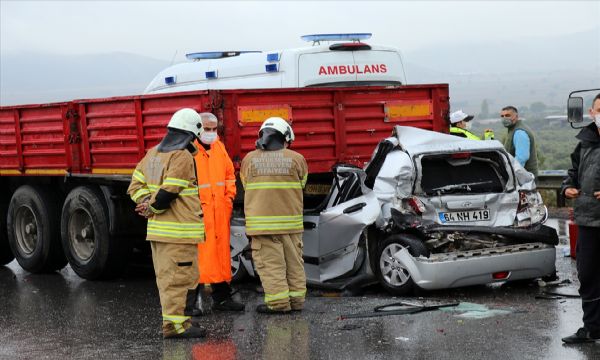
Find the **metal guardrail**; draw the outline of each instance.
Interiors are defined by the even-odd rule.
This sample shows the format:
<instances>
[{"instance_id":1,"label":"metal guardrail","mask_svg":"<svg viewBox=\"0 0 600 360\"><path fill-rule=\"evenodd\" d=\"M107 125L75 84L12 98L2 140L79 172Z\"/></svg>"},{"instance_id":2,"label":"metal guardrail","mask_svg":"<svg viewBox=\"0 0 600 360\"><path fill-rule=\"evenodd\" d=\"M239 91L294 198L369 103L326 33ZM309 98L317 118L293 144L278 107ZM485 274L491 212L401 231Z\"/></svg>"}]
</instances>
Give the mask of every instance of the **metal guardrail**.
<instances>
[{"instance_id":1,"label":"metal guardrail","mask_svg":"<svg viewBox=\"0 0 600 360\"><path fill-rule=\"evenodd\" d=\"M556 194L557 207L565 207L565 199L561 192L562 183L564 179L567 175L567 170L541 170L538 174L536 181L536 185L538 189L549 190L554 190Z\"/></svg>"}]
</instances>

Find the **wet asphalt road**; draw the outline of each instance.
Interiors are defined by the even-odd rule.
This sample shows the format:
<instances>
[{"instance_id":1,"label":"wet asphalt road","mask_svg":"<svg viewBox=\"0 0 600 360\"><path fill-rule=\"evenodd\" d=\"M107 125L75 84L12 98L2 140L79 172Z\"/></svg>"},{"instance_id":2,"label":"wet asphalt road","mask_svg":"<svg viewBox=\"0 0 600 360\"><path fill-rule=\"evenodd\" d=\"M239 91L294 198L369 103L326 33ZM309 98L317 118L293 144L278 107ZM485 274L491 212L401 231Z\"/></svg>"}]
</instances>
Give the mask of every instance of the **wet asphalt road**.
<instances>
[{"instance_id":1,"label":"wet asphalt road","mask_svg":"<svg viewBox=\"0 0 600 360\"><path fill-rule=\"evenodd\" d=\"M474 317L487 312L473 313L434 311L415 314L356 319L345 319L342 315L370 311L376 306L397 301L377 287L370 288L360 297L341 297L337 294L311 290L304 313L289 315L264 315L255 313L253 308L262 301L255 282L242 285L235 296L247 303L246 312L211 314L197 319L209 332L208 338L199 340L163 340L160 333L160 306L152 270L149 264L134 265L123 279L106 282L90 282L81 279L68 267L57 273L44 275L30 275L14 262L0 269L0 359L198 359L393 359L400 358L423 359L600 359L600 343L571 346L562 345L560 338L575 331L581 324L580 299L541 300L533 298L545 289L533 283L481 286L426 293L427 298L483 305L490 309L505 310L494 316L481 319ZM577 293L575 261L562 257L562 249L558 249L558 267L560 279L569 279L574 282L552 289L567 293Z\"/></svg>"}]
</instances>

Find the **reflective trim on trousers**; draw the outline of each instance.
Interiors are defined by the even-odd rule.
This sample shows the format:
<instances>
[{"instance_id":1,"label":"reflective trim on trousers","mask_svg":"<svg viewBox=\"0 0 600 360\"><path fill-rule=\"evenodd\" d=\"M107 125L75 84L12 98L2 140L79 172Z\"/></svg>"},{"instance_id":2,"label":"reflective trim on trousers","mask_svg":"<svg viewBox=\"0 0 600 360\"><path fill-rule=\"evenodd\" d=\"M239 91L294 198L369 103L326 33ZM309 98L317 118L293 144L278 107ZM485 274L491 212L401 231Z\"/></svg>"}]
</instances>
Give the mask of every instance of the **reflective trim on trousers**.
<instances>
[{"instance_id":1,"label":"reflective trim on trousers","mask_svg":"<svg viewBox=\"0 0 600 360\"><path fill-rule=\"evenodd\" d=\"M273 302L274 301L281 300L289 298L289 296L290 292L287 290L282 292L274 294L269 294L265 293L265 303Z\"/></svg>"},{"instance_id":2,"label":"reflective trim on trousers","mask_svg":"<svg viewBox=\"0 0 600 360\"><path fill-rule=\"evenodd\" d=\"M184 333L185 329L182 324L191 318L188 316L170 315L162 314L163 318L163 321L168 321L172 323L173 323L175 331L179 334Z\"/></svg>"},{"instance_id":3,"label":"reflective trim on trousers","mask_svg":"<svg viewBox=\"0 0 600 360\"><path fill-rule=\"evenodd\" d=\"M289 291L289 296L292 297L305 297L306 293L306 290L302 290L304 291Z\"/></svg>"}]
</instances>

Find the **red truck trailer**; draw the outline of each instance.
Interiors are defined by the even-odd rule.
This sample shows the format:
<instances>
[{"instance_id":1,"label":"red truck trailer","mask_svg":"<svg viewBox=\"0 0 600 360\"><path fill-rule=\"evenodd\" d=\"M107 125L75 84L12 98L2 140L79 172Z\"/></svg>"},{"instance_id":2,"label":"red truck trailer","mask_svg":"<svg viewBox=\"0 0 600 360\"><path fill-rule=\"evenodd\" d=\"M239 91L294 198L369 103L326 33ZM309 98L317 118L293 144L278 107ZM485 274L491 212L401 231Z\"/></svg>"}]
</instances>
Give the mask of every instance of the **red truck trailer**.
<instances>
[{"instance_id":1,"label":"red truck trailer","mask_svg":"<svg viewBox=\"0 0 600 360\"><path fill-rule=\"evenodd\" d=\"M213 90L82 100L57 103L0 107L0 264L6 264L15 258L23 268L33 273L55 271L69 263L78 276L88 279L107 278L118 274L125 266L133 248L145 235L145 220L135 215L132 202L125 193L135 166L148 149L156 145L165 133L168 120L176 110L185 107L216 114L220 122L220 136L237 168L246 153L253 150L258 130L263 120L271 116L280 116L292 123L296 137L292 148L306 156L310 173L306 193L306 203L319 201L331 181L330 168L336 163L343 162L363 166L380 140L390 135L393 125L407 125L438 131L447 131L449 105L448 84L429 84L383 87L307 88L244 90ZM236 203L239 210L243 197L239 195Z\"/></svg>"}]
</instances>

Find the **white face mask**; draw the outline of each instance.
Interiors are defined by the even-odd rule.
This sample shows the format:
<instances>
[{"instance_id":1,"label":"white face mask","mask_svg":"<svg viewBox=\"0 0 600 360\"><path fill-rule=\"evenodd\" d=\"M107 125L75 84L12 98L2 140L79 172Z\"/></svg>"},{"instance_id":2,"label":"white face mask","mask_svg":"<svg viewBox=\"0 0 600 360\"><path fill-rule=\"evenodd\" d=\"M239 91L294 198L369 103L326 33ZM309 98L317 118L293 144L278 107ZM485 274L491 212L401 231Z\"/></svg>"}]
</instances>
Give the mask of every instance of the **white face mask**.
<instances>
[{"instance_id":1,"label":"white face mask","mask_svg":"<svg viewBox=\"0 0 600 360\"><path fill-rule=\"evenodd\" d=\"M597 127L600 129L600 114L596 114L594 117L594 121Z\"/></svg>"},{"instance_id":2,"label":"white face mask","mask_svg":"<svg viewBox=\"0 0 600 360\"><path fill-rule=\"evenodd\" d=\"M471 130L472 126L471 122L466 122L465 127L466 130Z\"/></svg>"},{"instance_id":3,"label":"white face mask","mask_svg":"<svg viewBox=\"0 0 600 360\"><path fill-rule=\"evenodd\" d=\"M209 145L213 143L217 140L218 136L219 135L215 132L208 132L206 131L201 134L200 141L204 144Z\"/></svg>"}]
</instances>

